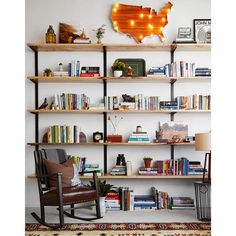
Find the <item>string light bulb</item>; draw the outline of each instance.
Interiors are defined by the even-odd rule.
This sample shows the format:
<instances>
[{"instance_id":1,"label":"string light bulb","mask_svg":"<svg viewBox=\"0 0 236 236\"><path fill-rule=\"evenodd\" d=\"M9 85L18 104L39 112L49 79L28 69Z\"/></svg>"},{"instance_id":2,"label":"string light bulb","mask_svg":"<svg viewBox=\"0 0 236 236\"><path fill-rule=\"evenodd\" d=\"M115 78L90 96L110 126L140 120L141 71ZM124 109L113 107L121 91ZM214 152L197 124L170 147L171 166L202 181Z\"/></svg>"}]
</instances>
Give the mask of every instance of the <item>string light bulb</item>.
<instances>
[{"instance_id":1,"label":"string light bulb","mask_svg":"<svg viewBox=\"0 0 236 236\"><path fill-rule=\"evenodd\" d=\"M150 20L152 17L151 13L148 17L149 17Z\"/></svg>"},{"instance_id":2,"label":"string light bulb","mask_svg":"<svg viewBox=\"0 0 236 236\"><path fill-rule=\"evenodd\" d=\"M166 20L163 16L162 21L163 22L167 21Z\"/></svg>"},{"instance_id":3,"label":"string light bulb","mask_svg":"<svg viewBox=\"0 0 236 236\"><path fill-rule=\"evenodd\" d=\"M143 35L140 35L139 38L142 39L143 37Z\"/></svg>"},{"instance_id":4,"label":"string light bulb","mask_svg":"<svg viewBox=\"0 0 236 236\"><path fill-rule=\"evenodd\" d=\"M130 22L131 27L132 26L134 25L134 21L132 19Z\"/></svg>"},{"instance_id":5,"label":"string light bulb","mask_svg":"<svg viewBox=\"0 0 236 236\"><path fill-rule=\"evenodd\" d=\"M116 30L118 31L118 26L116 26L115 29Z\"/></svg>"},{"instance_id":6,"label":"string light bulb","mask_svg":"<svg viewBox=\"0 0 236 236\"><path fill-rule=\"evenodd\" d=\"M117 9L119 6L119 4L117 3L115 5Z\"/></svg>"},{"instance_id":7,"label":"string light bulb","mask_svg":"<svg viewBox=\"0 0 236 236\"><path fill-rule=\"evenodd\" d=\"M115 12L118 10L115 8L112 10Z\"/></svg>"},{"instance_id":8,"label":"string light bulb","mask_svg":"<svg viewBox=\"0 0 236 236\"><path fill-rule=\"evenodd\" d=\"M112 23L115 25L118 23L115 21Z\"/></svg>"},{"instance_id":9,"label":"string light bulb","mask_svg":"<svg viewBox=\"0 0 236 236\"><path fill-rule=\"evenodd\" d=\"M141 18L144 18L142 17L144 16L142 12L140 15Z\"/></svg>"}]
</instances>

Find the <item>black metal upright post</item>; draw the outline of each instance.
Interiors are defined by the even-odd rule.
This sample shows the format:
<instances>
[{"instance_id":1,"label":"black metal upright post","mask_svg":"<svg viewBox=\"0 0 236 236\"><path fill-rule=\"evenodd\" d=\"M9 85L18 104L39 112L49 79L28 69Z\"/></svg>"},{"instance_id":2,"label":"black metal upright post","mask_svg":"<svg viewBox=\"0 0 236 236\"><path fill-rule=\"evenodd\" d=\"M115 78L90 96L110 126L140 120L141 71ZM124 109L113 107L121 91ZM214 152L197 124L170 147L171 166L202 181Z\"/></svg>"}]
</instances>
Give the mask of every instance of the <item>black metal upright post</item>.
<instances>
[{"instance_id":1,"label":"black metal upright post","mask_svg":"<svg viewBox=\"0 0 236 236\"><path fill-rule=\"evenodd\" d=\"M173 101L174 101L174 86L175 80L171 80L170 85L170 100ZM172 45L171 47L170 56L171 63L175 62L174 61L174 53L176 49L176 45ZM171 145L170 147L171 151L170 149L171 153L171 158L174 162L174 145ZM170 120L173 121L174 121L174 114L176 113L172 112L170 114Z\"/></svg>"},{"instance_id":2,"label":"black metal upright post","mask_svg":"<svg viewBox=\"0 0 236 236\"><path fill-rule=\"evenodd\" d=\"M39 115L37 112L35 115L35 142L38 143L39 141ZM35 109L38 109L38 93L39 95L38 88L38 84L39 83L35 82ZM36 51L34 51L35 59L35 76L38 76L38 52ZM39 149L39 145L36 145L35 148L37 150Z\"/></svg>"},{"instance_id":3,"label":"black metal upright post","mask_svg":"<svg viewBox=\"0 0 236 236\"><path fill-rule=\"evenodd\" d=\"M107 53L106 46L103 46L103 65L104 77L108 76L107 75ZM104 137L104 142L108 141L107 140L107 114L105 111L103 114L103 119ZM104 145L104 173L107 174L107 145ZM107 95L107 84L106 80L103 80L103 95L104 103L105 103Z\"/></svg>"}]
</instances>

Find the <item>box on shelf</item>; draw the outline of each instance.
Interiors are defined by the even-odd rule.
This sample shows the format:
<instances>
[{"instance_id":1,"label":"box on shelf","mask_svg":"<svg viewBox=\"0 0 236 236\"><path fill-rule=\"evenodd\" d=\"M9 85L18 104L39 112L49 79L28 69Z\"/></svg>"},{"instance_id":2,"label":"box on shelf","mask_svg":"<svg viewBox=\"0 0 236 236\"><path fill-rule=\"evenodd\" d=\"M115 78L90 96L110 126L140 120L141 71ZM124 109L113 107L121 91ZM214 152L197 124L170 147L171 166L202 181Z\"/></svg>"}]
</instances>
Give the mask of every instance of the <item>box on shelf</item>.
<instances>
[{"instance_id":1,"label":"box on shelf","mask_svg":"<svg viewBox=\"0 0 236 236\"><path fill-rule=\"evenodd\" d=\"M110 142L122 142L122 135L108 135L107 137L107 141Z\"/></svg>"}]
</instances>

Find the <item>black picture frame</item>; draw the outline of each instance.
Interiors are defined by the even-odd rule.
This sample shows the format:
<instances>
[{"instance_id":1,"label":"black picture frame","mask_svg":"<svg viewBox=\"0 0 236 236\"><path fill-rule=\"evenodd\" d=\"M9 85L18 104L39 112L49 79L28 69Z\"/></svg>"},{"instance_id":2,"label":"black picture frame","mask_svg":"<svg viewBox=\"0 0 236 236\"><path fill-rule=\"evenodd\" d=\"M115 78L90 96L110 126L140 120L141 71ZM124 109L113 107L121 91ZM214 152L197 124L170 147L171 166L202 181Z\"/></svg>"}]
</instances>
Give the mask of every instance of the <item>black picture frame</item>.
<instances>
[{"instance_id":1,"label":"black picture frame","mask_svg":"<svg viewBox=\"0 0 236 236\"><path fill-rule=\"evenodd\" d=\"M208 24L209 26L209 22L210 20L210 26L211 24L211 19L194 19L193 22L193 28L194 40L196 43L200 43L199 39L198 41L197 35L198 31L196 30L196 26L198 22L201 22L203 23L202 25L206 25L207 24L205 24L207 22L208 22L207 26ZM203 43L212 43L210 42L200 42ZM203 24L204 21L205 23L204 22Z\"/></svg>"}]
</instances>

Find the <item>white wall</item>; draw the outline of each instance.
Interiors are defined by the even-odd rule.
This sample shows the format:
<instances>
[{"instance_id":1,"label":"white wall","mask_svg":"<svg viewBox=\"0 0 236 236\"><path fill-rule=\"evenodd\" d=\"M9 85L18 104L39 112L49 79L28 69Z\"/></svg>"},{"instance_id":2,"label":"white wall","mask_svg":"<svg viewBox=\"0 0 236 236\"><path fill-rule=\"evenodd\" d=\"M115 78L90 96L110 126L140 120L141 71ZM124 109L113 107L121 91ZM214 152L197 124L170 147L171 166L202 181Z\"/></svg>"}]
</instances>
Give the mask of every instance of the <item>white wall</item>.
<instances>
[{"instance_id":1,"label":"white wall","mask_svg":"<svg viewBox=\"0 0 236 236\"><path fill-rule=\"evenodd\" d=\"M103 42L116 43L135 43L133 39L114 31L111 26L110 16L111 6L117 1L113 0L104 0L100 1L92 0L49 0L45 1L31 0L26 0L26 43L43 43L45 34L49 24L53 26L58 36L59 22L71 23L80 27L84 27L88 36L95 42L95 34L93 30L106 23L106 32ZM177 0L172 2L174 6L168 17L170 22L164 29L164 34L166 38L166 43L170 43L175 39L178 26L191 26L194 18L210 18L210 0ZM121 180L109 181L118 186L129 186L134 189L135 193L146 194L151 186L155 186L162 191L166 191L175 196L179 195L194 196L193 181L151 180L135 180L131 181ZM92 133L98 130L102 131L103 119L102 115L75 115L66 114L62 115L40 115L40 141L47 126L55 124L78 124L91 140ZM161 159L166 159L170 157L170 149L164 145L163 147L108 147L108 171L115 163L115 158L118 153L124 153L127 160L131 160L134 172L142 163L142 156L152 156L154 160ZM93 65L102 67L102 53L89 52L81 53L63 53L55 52L53 53L39 53L39 69L40 75L45 67L55 69L60 61L65 65L72 59L79 59L82 65ZM43 101L44 97L51 97L54 93L69 92L86 93L94 101L102 97L102 84L39 84L39 91L40 96L39 103ZM129 133L135 130L136 125L140 125L154 137L154 132L158 121L169 121L169 114L124 114L124 118L119 127L119 132L127 138ZM170 89L168 84L135 84L108 84L108 95L120 95L125 92L133 95L139 93L150 95L159 95L164 99L170 99ZM109 69L115 59L123 57L129 58L145 58L147 69L152 66L168 63L170 59L170 54L166 52L118 52L108 54L108 65ZM33 148L25 145L26 179L26 206L33 206L38 205L38 193L36 181L27 179L28 175L34 173ZM210 114L176 114L175 120L187 121L189 125L190 136L196 132L210 130ZM103 164L103 147L65 147L68 153L88 157L88 162ZM175 85L175 95L190 95L194 93L210 94L210 83L180 83ZM198 66L210 66L210 53L204 52L178 52L175 59L183 59L191 62L195 61ZM183 156L193 159L203 160L204 153L194 151L194 147L177 147L175 153L177 158ZM34 142L34 115L26 113L26 142ZM162 0L156 1L138 1L126 0L118 3L133 4L154 7L157 11L167 2ZM34 108L34 85L26 79L26 109ZM34 53L26 46L26 75L34 75ZM157 36L152 41L145 38L145 42L160 42ZM112 130L109 124L108 132Z\"/></svg>"}]
</instances>

